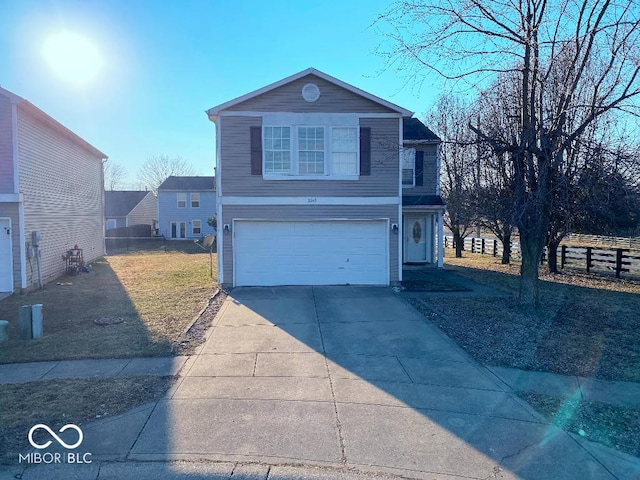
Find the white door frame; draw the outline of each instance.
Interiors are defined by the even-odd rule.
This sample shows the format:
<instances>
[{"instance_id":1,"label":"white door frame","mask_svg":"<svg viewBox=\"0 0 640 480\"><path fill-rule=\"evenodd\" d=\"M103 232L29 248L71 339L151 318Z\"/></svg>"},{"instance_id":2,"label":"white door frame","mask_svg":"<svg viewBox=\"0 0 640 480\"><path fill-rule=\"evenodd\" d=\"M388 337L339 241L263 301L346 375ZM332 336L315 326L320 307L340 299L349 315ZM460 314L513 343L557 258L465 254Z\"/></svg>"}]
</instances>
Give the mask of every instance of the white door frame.
<instances>
[{"instance_id":1,"label":"white door frame","mask_svg":"<svg viewBox=\"0 0 640 480\"><path fill-rule=\"evenodd\" d=\"M432 234L433 232L432 215L424 213L408 213L403 215L403 231L402 233L403 263L415 263L420 264L433 262ZM409 251L408 244L414 240L411 237L414 224L416 220L421 220L423 224L423 229L422 236L424 240L424 254L423 258L409 258L408 255Z\"/></svg>"}]
</instances>

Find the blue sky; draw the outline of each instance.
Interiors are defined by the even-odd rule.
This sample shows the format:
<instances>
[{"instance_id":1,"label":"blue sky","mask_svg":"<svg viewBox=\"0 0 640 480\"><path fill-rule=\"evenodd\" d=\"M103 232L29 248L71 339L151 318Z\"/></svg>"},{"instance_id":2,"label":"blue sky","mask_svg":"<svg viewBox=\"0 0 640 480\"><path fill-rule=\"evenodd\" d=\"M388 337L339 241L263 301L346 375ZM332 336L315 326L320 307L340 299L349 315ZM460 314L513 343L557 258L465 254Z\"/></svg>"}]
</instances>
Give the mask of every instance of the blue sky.
<instances>
[{"instance_id":1,"label":"blue sky","mask_svg":"<svg viewBox=\"0 0 640 480\"><path fill-rule=\"evenodd\" d=\"M371 23L391 5L389 0L278 1L190 0L179 1L123 0L0 0L0 85L25 98L126 167L132 183L139 165L147 158L161 154L181 156L193 165L201 175L212 175L215 160L214 125L207 120L204 110L308 68L313 67L415 112L421 118L435 99L435 87L428 81L419 89L406 85L406 79L391 70L384 70L384 60L373 53L382 39ZM41 54L46 39L62 30L78 33L93 42L103 58L103 66L95 78L80 86L57 76Z\"/></svg>"}]
</instances>

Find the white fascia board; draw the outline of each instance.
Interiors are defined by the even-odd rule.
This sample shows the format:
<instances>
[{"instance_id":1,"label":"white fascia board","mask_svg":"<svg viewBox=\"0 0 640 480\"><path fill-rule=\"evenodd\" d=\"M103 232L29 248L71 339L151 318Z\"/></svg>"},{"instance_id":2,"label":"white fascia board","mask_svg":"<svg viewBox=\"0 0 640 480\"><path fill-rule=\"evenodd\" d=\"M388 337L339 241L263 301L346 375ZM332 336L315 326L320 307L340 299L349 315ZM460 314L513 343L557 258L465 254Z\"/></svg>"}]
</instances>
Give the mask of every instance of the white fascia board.
<instances>
[{"instance_id":1,"label":"white fascia board","mask_svg":"<svg viewBox=\"0 0 640 480\"><path fill-rule=\"evenodd\" d=\"M24 201L24 197L22 193L3 193L1 194L0 195L0 203L21 203Z\"/></svg>"},{"instance_id":2,"label":"white fascia board","mask_svg":"<svg viewBox=\"0 0 640 480\"><path fill-rule=\"evenodd\" d=\"M362 118L404 118L400 113L388 112L389 113L376 112L350 113L306 113L281 113L273 112L251 111L241 111L227 110L219 113L216 118L225 117L236 117L240 116L245 117L267 117L279 115L287 115L292 118L309 117L316 117L321 118L323 117L332 118L353 117L361 119Z\"/></svg>"},{"instance_id":3,"label":"white fascia board","mask_svg":"<svg viewBox=\"0 0 640 480\"><path fill-rule=\"evenodd\" d=\"M11 126L12 148L13 174L14 193L18 194L20 190L19 173L19 160L18 137L18 127L17 106L14 102L11 105Z\"/></svg>"},{"instance_id":4,"label":"white fascia board","mask_svg":"<svg viewBox=\"0 0 640 480\"><path fill-rule=\"evenodd\" d=\"M402 208L402 202L401 197L311 197L261 197L239 196L222 196L220 199L220 205L307 205L311 206L318 205L398 205Z\"/></svg>"},{"instance_id":5,"label":"white fascia board","mask_svg":"<svg viewBox=\"0 0 640 480\"><path fill-rule=\"evenodd\" d=\"M233 106L297 80L308 75L314 75L336 85L370 100L392 110L404 116L410 117L413 116L413 112L387 101L320 71L314 68L307 69L278 81L234 99L211 108L207 110L207 114L211 117L219 114L220 112Z\"/></svg>"}]
</instances>

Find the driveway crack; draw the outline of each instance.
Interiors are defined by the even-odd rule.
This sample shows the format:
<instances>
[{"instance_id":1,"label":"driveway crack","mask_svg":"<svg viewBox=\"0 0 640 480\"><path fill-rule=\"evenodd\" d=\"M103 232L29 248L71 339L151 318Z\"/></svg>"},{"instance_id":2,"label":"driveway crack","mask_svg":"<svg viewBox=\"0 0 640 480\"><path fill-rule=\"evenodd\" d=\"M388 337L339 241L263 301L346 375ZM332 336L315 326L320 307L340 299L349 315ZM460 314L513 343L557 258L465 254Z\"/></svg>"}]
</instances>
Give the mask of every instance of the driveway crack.
<instances>
[{"instance_id":1,"label":"driveway crack","mask_svg":"<svg viewBox=\"0 0 640 480\"><path fill-rule=\"evenodd\" d=\"M340 461L341 465L346 465L347 461L345 449L345 445L342 426L339 415L335 393L333 380L329 366L322 329L319 319L317 304L318 301L315 294L315 287L312 288L315 316L319 331L325 365L330 386L331 394L335 415L340 451L341 456Z\"/></svg>"}]
</instances>

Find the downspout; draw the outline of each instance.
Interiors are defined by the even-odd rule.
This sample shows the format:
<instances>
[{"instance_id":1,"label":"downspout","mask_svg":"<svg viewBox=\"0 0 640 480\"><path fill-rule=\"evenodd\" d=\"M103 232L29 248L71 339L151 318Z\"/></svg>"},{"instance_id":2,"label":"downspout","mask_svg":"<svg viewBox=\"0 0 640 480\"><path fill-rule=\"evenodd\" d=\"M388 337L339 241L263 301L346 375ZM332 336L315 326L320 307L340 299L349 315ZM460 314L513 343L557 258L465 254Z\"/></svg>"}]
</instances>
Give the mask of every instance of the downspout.
<instances>
[{"instance_id":1,"label":"downspout","mask_svg":"<svg viewBox=\"0 0 640 480\"><path fill-rule=\"evenodd\" d=\"M18 230L19 234L18 253L20 261L20 289L27 289L26 260L26 247L25 226L24 199L20 192L19 157L18 134L18 121L17 104L12 102L11 107L12 137L13 178L14 188L14 192L18 197Z\"/></svg>"},{"instance_id":2,"label":"downspout","mask_svg":"<svg viewBox=\"0 0 640 480\"><path fill-rule=\"evenodd\" d=\"M402 181L402 161L403 139L403 123L404 121L402 116L399 117L399 137L398 160L398 219L398 230L397 234L398 252L398 282L402 282L403 278L403 254L404 244L403 237L404 239L403 220L403 205L402 196L403 192Z\"/></svg>"}]
</instances>

